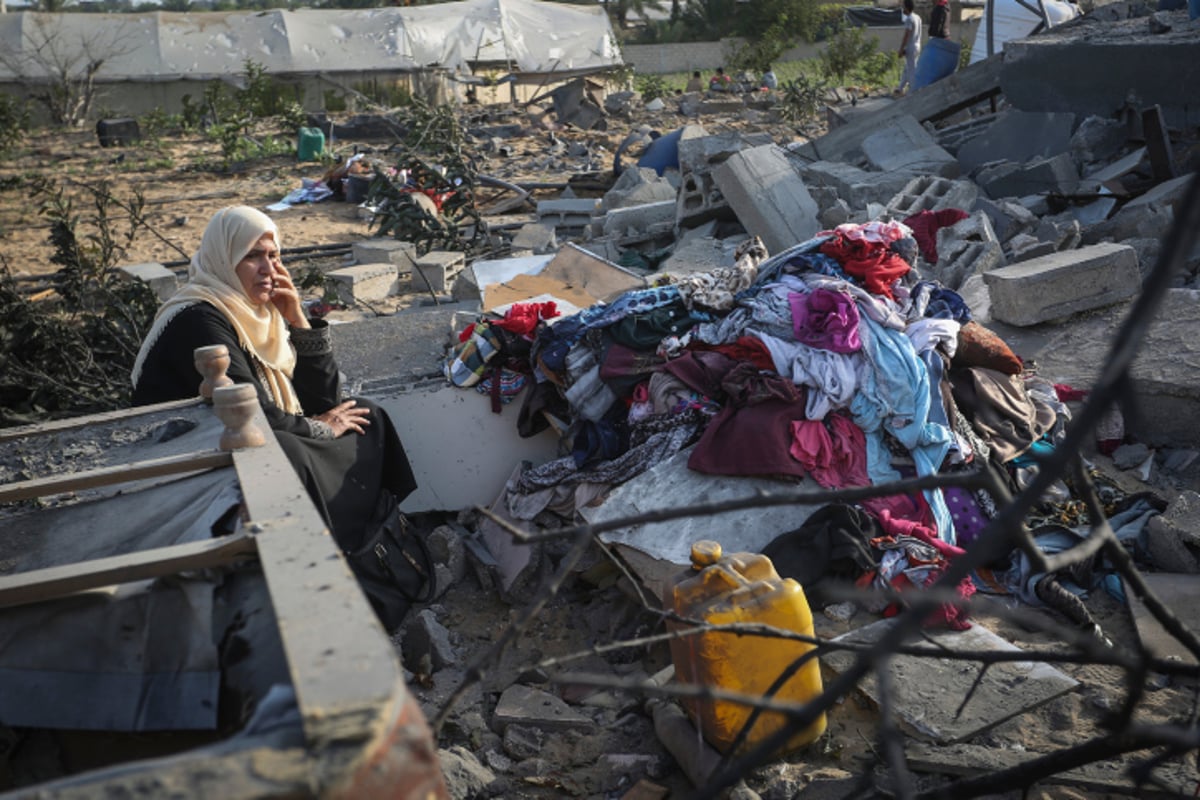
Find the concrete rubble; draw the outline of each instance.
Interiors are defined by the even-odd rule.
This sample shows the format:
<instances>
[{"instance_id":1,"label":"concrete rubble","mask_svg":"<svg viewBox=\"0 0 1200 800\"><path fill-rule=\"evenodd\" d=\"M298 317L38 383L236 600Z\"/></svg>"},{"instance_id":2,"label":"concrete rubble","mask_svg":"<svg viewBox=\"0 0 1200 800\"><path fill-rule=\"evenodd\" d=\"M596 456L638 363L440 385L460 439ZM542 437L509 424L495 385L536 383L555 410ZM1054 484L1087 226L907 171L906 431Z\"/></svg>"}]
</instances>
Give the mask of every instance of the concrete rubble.
<instances>
[{"instance_id":1,"label":"concrete rubble","mask_svg":"<svg viewBox=\"0 0 1200 800\"><path fill-rule=\"evenodd\" d=\"M440 306L410 308L392 317L336 326L335 337L351 378L379 370L370 349L386 343L389 360L420 363L403 387L368 384L396 420L423 488L409 502L408 513L479 506L504 519L500 498L517 461L546 462L557 455L554 429L530 438L513 436L515 407L495 414L441 382L437 363L454 333L479 315L516 302L554 300L580 308L653 283L656 277L732 266L737 245L756 235L773 255L842 223L907 219L919 213L959 209L966 217L935 232L937 260L917 268L962 295L975 315L1052 382L1087 388L1102 368L1111 335L1137 295L1200 163L1195 137L1200 104L1180 98L1177 86L1200 84L1200 36L1182 34L1185 12L1160 12L1172 26L1152 42L1119 40L1121 32L1147 21L1120 19L1094 42L1078 44L1067 30L1007 44L1003 58L989 59L901 100L888 100L811 141L790 144L730 131L709 133L701 122L712 115L746 110L741 99L679 97L678 166L661 174L645 166L625 166L601 196L540 198L514 229L510 256L466 263L461 253L434 251L421 256L397 243L373 241L355 248L354 264L328 273L341 298L369 304L404 291L453 296ZM619 726L649 736L673 721L637 710L632 694L588 692L546 682L541 674L487 676L480 704L460 703L450 718L458 739L474 745L443 749L443 769L457 796L500 796L524 780L573 794L604 791L615 797L641 779L653 783L669 768L652 758L607 754L607 785L580 787L550 766L599 755ZM1134 394L1144 414L1129 420L1129 434L1147 449L1122 452L1118 470L1132 470L1148 460L1182 474L1198 462L1200 405L1200 345L1190 333L1200 327L1200 250L1190 253L1134 367ZM499 521L439 527L438 574L453 582L473 574L483 594L516 602L528 597L563 551L562 546L516 544ZM981 717L956 718L953 698L902 698L898 715L908 729L940 744L961 742L1076 687L1073 680L1044 664L1022 662L1018 670L1037 678L1013 698L995 671ZM685 458L676 455L579 512L591 524L661 506L664 497L694 504L769 489L768 480L712 478L687 471ZM636 575L653 596L687 557L689 543L731 524L710 516L606 533L603 541L635 565L627 575L609 578L611 587ZM403 636L408 668L434 687L418 693L428 715L467 673L452 622L436 604L411 615ZM1150 526L1153 558L1191 580L1200 570L1200 496L1187 491ZM604 125L604 116L634 114L636 96L597 99L582 79L550 93L558 119L584 131ZM755 552L814 508L787 506L742 512L736 540ZM1131 103L1136 116L1153 105L1176 146L1155 170L1144 132L1127 123ZM835 771L798 776L779 773L769 797L793 796L784 785L847 788L848 775ZM650 680L642 663L591 658L590 670L631 680ZM1095 77L1105 62L1138 63L1134 76L1111 82ZM613 620L580 618L593 639L612 633ZM830 605L829 623L847 626L855 611ZM420 331L434 344L403 356ZM501 142L517 133L494 128L480 133Z\"/></svg>"}]
</instances>

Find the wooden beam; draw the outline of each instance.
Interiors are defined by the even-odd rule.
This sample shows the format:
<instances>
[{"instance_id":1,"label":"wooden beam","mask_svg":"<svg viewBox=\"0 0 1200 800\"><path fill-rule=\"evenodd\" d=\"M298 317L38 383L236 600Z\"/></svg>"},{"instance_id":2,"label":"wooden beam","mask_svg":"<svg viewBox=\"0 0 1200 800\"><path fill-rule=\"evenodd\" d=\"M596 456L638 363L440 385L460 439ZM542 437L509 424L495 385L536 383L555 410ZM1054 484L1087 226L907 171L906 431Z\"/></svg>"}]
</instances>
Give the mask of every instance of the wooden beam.
<instances>
[{"instance_id":1,"label":"wooden beam","mask_svg":"<svg viewBox=\"0 0 1200 800\"><path fill-rule=\"evenodd\" d=\"M0 486L0 503L11 502L154 477L200 471L233 465L232 453L214 450L196 452L66 474L28 480Z\"/></svg>"},{"instance_id":2,"label":"wooden beam","mask_svg":"<svg viewBox=\"0 0 1200 800\"><path fill-rule=\"evenodd\" d=\"M144 551L47 568L0 577L0 608L10 607L47 600L82 591L177 573L182 571L217 567L256 553L257 549L254 537L243 534L234 536L185 543Z\"/></svg>"},{"instance_id":3,"label":"wooden beam","mask_svg":"<svg viewBox=\"0 0 1200 800\"><path fill-rule=\"evenodd\" d=\"M62 419L9 428L0 429L0 442L33 436L44 435L79 429L87 426L131 419L142 415L197 406L203 402L198 397L112 411L89 415Z\"/></svg>"}]
</instances>

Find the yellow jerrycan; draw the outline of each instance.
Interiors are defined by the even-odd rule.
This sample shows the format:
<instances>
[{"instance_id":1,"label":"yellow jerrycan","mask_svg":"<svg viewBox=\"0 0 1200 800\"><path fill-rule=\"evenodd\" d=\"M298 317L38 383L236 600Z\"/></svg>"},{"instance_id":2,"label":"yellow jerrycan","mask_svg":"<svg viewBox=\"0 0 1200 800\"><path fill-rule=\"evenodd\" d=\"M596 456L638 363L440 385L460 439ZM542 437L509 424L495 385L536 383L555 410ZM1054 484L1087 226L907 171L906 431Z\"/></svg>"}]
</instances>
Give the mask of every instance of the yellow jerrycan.
<instances>
[{"instance_id":1,"label":"yellow jerrycan","mask_svg":"<svg viewBox=\"0 0 1200 800\"><path fill-rule=\"evenodd\" d=\"M664 606L682 617L714 625L741 623L759 624L810 636L814 633L812 614L801 586L794 579L781 579L767 556L740 552L723 557L720 543L702 539L691 546L692 569L682 573L665 589ZM785 670L815 646L806 642L730 632L707 632L671 639L670 648L677 682L763 696ZM723 700L684 697L681 701L705 739L722 753L728 753L755 708ZM799 668L773 696L777 700L803 704L821 693L822 684L818 660L814 657ZM787 718L783 713L762 711L738 752L747 751L785 725ZM790 739L779 752L795 750L813 742L826 730L825 714ZM692 625L668 620L669 631L688 630Z\"/></svg>"}]
</instances>

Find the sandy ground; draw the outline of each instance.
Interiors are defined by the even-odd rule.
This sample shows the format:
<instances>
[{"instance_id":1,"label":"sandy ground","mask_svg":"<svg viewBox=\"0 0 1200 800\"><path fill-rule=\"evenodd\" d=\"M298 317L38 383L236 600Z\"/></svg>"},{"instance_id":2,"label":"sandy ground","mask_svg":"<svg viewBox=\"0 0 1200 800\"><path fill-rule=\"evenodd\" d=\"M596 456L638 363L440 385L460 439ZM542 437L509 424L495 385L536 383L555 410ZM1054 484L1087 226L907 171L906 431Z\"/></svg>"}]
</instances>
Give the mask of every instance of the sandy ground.
<instances>
[{"instance_id":1,"label":"sandy ground","mask_svg":"<svg viewBox=\"0 0 1200 800\"><path fill-rule=\"evenodd\" d=\"M43 275L57 268L49 260L48 227L27 190L15 186L14 176L38 174L57 182L74 199L77 212L87 217L91 202L85 186L107 180L119 198L140 190L146 202L145 219L154 234L140 236L124 255L127 263L179 261L195 250L207 218L221 206L240 202L264 208L298 186L302 178L319 178L324 168L285 157L265 160L233 173L204 167L220 159L217 146L189 135L160 145L103 150L91 132L39 133L0 166L0 260L17 275ZM640 754L662 765L639 774L683 797L689 786L657 741L647 719L636 708L597 737L563 737L546 745L544 774L527 776L516 767L505 773L499 760L491 765L506 780L503 797L621 797L630 785L612 786L612 755ZM968 743L977 747L958 761L967 767L1001 766L1010 755L1025 758L1060 750L1095 734L1126 692L1118 670L1095 665L1062 665L1062 670L1081 682L1077 690L1000 725ZM542 658L583 650L593 643L643 635L656 627L654 611L640 608L612 582L579 571L567 581L565 593L551 603L505 661L511 676ZM749 783L769 799L795 796L785 786L810 789L806 796L848 797L850 784L875 762L878 714L871 704L854 694L844 699L830 715L829 732L816 746L749 775ZM569 173L611 164L611 156L630 127L643 121L667 131L681 120L670 116L613 122L604 133L555 132L560 141L585 144L589 156L546 162L546 130L513 141L514 154L506 158L488 157L483 169L511 180L563 181ZM437 603L439 619L451 630L462 664L472 663L515 616L515 609L498 601L469 577ZM286 247L352 242L371 233L353 205L331 201L275 214ZM1056 633L1040 631L1038 623L1055 618L1049 612L1023 609L1016 622L982 608L974 618L1022 648L1056 645ZM1160 721L1189 712L1195 697L1188 686L1151 680L1136 713L1139 721ZM1128 609L1099 591L1087 603L1110 638L1120 647L1132 647L1136 637ZM654 671L664 664L661 646L608 659L608 669ZM499 745L490 734L465 724L445 733L442 745L461 744L478 753ZM1039 784L1027 796L1049 798L1105 797L1109 792L1076 781L1067 786ZM878 618L862 609L848 622L834 621L816 609L818 634L835 635ZM429 710L436 709L448 690L434 678L426 685L413 688ZM703 120L711 133L727 127L755 128L743 119ZM486 716L499 686L488 686L475 711ZM791 141L795 133L779 125L771 130L777 142Z\"/></svg>"}]
</instances>

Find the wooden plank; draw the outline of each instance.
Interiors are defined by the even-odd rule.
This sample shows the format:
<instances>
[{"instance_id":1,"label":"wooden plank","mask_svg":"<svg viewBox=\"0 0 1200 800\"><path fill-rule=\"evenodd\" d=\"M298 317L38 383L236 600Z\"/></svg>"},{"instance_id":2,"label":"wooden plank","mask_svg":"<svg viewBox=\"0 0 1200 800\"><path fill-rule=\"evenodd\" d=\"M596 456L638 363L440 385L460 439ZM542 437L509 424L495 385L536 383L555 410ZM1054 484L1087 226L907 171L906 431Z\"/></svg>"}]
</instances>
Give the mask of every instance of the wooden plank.
<instances>
[{"instance_id":1,"label":"wooden plank","mask_svg":"<svg viewBox=\"0 0 1200 800\"><path fill-rule=\"evenodd\" d=\"M184 571L221 566L257 552L253 536L238 535L181 544L134 553L30 571L0 578L0 608L38 602L90 589L158 577Z\"/></svg>"},{"instance_id":2,"label":"wooden plank","mask_svg":"<svg viewBox=\"0 0 1200 800\"><path fill-rule=\"evenodd\" d=\"M395 651L297 475L273 435L268 435L264 446L234 451L234 459L256 540L309 743L336 741L348 737L361 740L363 732L382 724L407 697L402 674ZM253 421L269 433L266 420L259 409Z\"/></svg>"},{"instance_id":3,"label":"wooden plank","mask_svg":"<svg viewBox=\"0 0 1200 800\"><path fill-rule=\"evenodd\" d=\"M142 415L202 405L203 401L198 397L89 415L62 419L9 428L0 429L0 442L33 436L53 434L78 429L91 425L102 424L129 419Z\"/></svg>"},{"instance_id":4,"label":"wooden plank","mask_svg":"<svg viewBox=\"0 0 1200 800\"><path fill-rule=\"evenodd\" d=\"M79 472L34 479L0 486L0 503L17 501L143 479L230 466L233 462L232 453L214 450L190 453Z\"/></svg>"},{"instance_id":5,"label":"wooden plank","mask_svg":"<svg viewBox=\"0 0 1200 800\"><path fill-rule=\"evenodd\" d=\"M1000 75L1003 52L957 72L895 101L875 113L858 117L847 124L834 129L814 141L796 149L799 153L815 160L838 160L859 147L864 138L885 128L890 120L901 115L909 115L921 122L936 120L1000 93Z\"/></svg>"}]
</instances>

